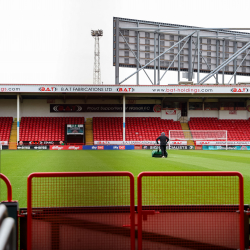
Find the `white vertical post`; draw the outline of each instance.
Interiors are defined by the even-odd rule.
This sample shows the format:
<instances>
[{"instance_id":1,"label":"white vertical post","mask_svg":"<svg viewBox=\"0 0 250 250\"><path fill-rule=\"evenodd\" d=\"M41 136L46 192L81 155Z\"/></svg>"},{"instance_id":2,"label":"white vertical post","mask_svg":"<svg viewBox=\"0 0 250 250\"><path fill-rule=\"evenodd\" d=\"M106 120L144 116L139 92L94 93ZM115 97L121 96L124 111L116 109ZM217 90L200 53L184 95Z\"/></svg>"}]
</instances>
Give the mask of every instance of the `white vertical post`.
<instances>
[{"instance_id":1,"label":"white vertical post","mask_svg":"<svg viewBox=\"0 0 250 250\"><path fill-rule=\"evenodd\" d=\"M123 141L125 144L125 138L126 140L125 135L125 116L126 104L125 103L126 99L124 94L123 97Z\"/></svg>"},{"instance_id":2,"label":"white vertical post","mask_svg":"<svg viewBox=\"0 0 250 250\"><path fill-rule=\"evenodd\" d=\"M170 129L169 131L169 151L170 149Z\"/></svg>"},{"instance_id":3,"label":"white vertical post","mask_svg":"<svg viewBox=\"0 0 250 250\"><path fill-rule=\"evenodd\" d=\"M18 93L17 96L17 144L19 140L19 123L20 117L19 119L20 105L20 97Z\"/></svg>"},{"instance_id":4,"label":"white vertical post","mask_svg":"<svg viewBox=\"0 0 250 250\"><path fill-rule=\"evenodd\" d=\"M227 129L226 131L226 151L228 149L228 145L227 134Z\"/></svg>"}]
</instances>

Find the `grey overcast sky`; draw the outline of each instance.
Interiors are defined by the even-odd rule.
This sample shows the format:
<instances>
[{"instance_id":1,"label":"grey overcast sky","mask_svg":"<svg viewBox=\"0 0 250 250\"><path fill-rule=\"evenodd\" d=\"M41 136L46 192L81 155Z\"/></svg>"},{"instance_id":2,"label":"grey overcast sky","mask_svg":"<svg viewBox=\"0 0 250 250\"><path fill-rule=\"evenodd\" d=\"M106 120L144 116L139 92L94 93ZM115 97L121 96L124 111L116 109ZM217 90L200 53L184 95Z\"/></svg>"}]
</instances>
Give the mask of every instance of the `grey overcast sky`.
<instances>
[{"instance_id":1,"label":"grey overcast sky","mask_svg":"<svg viewBox=\"0 0 250 250\"><path fill-rule=\"evenodd\" d=\"M207 1L201 0L107 0L39 0L0 0L0 83L6 83L61 84L92 84L93 80L94 48L94 40L89 33L93 29L103 29L104 35L100 42L101 54L101 79L104 84L115 84L114 68L112 64L112 37L113 33L112 22L114 16L118 17L194 26L207 27L250 27L249 18L250 0L211 0ZM120 80L136 69L121 69ZM167 83L177 83L171 72L166 79ZM141 73L141 84L149 84L147 80ZM135 84L135 77L132 77L127 84Z\"/></svg>"}]
</instances>

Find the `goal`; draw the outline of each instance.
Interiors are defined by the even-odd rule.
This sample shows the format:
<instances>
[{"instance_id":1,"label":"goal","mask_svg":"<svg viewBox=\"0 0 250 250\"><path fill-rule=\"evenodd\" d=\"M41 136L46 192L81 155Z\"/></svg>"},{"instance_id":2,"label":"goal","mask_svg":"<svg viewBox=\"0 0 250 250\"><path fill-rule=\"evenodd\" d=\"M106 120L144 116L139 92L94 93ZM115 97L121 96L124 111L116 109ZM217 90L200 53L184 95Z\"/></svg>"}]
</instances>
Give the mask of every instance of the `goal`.
<instances>
[{"instance_id":1,"label":"goal","mask_svg":"<svg viewBox=\"0 0 250 250\"><path fill-rule=\"evenodd\" d=\"M226 146L226 151L227 149L228 144L227 135L227 130L169 130L169 150L171 145L177 145L175 144L186 145L222 145Z\"/></svg>"}]
</instances>

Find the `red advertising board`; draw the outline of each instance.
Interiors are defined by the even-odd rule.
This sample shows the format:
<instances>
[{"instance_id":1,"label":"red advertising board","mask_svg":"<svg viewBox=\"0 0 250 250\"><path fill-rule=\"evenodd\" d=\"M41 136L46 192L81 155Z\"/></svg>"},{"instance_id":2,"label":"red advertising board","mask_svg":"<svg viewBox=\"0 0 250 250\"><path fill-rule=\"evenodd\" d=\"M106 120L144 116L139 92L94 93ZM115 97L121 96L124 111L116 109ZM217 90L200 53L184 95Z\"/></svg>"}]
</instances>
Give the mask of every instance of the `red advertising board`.
<instances>
[{"instance_id":1,"label":"red advertising board","mask_svg":"<svg viewBox=\"0 0 250 250\"><path fill-rule=\"evenodd\" d=\"M119 150L125 150L125 146L119 146Z\"/></svg>"},{"instance_id":2,"label":"red advertising board","mask_svg":"<svg viewBox=\"0 0 250 250\"><path fill-rule=\"evenodd\" d=\"M104 150L104 146L98 146L97 149L100 150Z\"/></svg>"},{"instance_id":3,"label":"red advertising board","mask_svg":"<svg viewBox=\"0 0 250 250\"><path fill-rule=\"evenodd\" d=\"M64 145L51 145L50 148L50 150L81 150L82 148L82 146L78 146Z\"/></svg>"}]
</instances>

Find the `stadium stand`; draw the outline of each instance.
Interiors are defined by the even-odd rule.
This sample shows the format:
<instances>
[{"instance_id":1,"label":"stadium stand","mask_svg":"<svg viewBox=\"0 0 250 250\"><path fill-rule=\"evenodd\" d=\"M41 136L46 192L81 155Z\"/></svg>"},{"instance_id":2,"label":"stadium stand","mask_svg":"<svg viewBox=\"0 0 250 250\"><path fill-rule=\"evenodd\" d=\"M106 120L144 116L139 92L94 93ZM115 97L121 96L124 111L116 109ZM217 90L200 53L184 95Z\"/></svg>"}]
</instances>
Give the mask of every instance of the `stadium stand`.
<instances>
[{"instance_id":1,"label":"stadium stand","mask_svg":"<svg viewBox=\"0 0 250 250\"><path fill-rule=\"evenodd\" d=\"M97 140L97 141L101 140L108 141L122 141L123 133L123 128L122 124L123 122L122 117L93 117L93 135L94 141Z\"/></svg>"},{"instance_id":2,"label":"stadium stand","mask_svg":"<svg viewBox=\"0 0 250 250\"><path fill-rule=\"evenodd\" d=\"M11 117L0 117L0 141L9 141L10 134L13 121L13 118Z\"/></svg>"},{"instance_id":3,"label":"stadium stand","mask_svg":"<svg viewBox=\"0 0 250 250\"><path fill-rule=\"evenodd\" d=\"M206 118L206 117L202 118L192 117L189 122L189 126L190 130L227 130L228 132L228 141L250 141L250 120L236 119L226 119L210 118Z\"/></svg>"},{"instance_id":4,"label":"stadium stand","mask_svg":"<svg viewBox=\"0 0 250 250\"><path fill-rule=\"evenodd\" d=\"M159 117L126 117L126 141L154 141L159 136L161 132L165 132L166 135L168 135L169 130L182 130L181 125L179 121L167 120L160 119ZM123 141L122 135L123 129L122 130L123 117L93 117L93 125L94 141Z\"/></svg>"},{"instance_id":5,"label":"stadium stand","mask_svg":"<svg viewBox=\"0 0 250 250\"><path fill-rule=\"evenodd\" d=\"M65 124L84 124L84 117L23 117L21 118L20 129L20 136L19 140L22 141L64 141L65 137Z\"/></svg>"}]
</instances>

